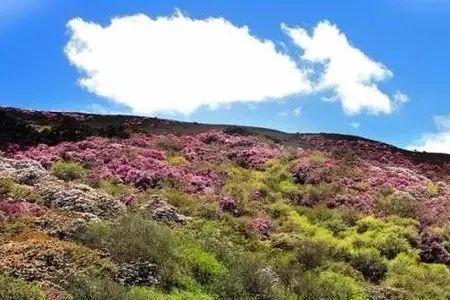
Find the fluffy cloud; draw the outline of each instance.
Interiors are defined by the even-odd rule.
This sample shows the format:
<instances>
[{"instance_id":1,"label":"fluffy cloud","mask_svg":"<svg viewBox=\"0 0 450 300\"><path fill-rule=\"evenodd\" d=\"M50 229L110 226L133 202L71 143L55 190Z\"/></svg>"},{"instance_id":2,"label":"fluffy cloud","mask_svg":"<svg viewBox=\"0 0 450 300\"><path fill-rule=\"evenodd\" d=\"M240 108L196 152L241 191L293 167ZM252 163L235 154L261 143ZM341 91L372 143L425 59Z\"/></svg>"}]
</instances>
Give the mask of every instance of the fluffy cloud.
<instances>
[{"instance_id":1,"label":"fluffy cloud","mask_svg":"<svg viewBox=\"0 0 450 300\"><path fill-rule=\"evenodd\" d=\"M438 132L432 133L428 133L424 134L420 140L416 144L406 147L411 150L423 151L432 152L446 153L450 153L450 115L446 116L435 116L434 121Z\"/></svg>"},{"instance_id":2,"label":"fluffy cloud","mask_svg":"<svg viewBox=\"0 0 450 300\"><path fill-rule=\"evenodd\" d=\"M283 46L284 52L280 52L273 41L261 39L252 34L246 26L239 27L222 18L192 19L178 12L170 17L151 17L142 14L115 18L106 27L76 17L68 22L70 39L64 50L69 60L80 72L79 84L91 92L128 106L136 113L146 114L165 113L178 113L189 114L203 105L211 108L226 107L235 102L247 102L250 106L262 101L280 99L291 95L314 92L327 102L340 101L345 112L350 115L366 112L373 113L390 113L401 104L409 100L407 95L399 91L390 96L380 90L377 83L393 76L392 72L382 64L371 59L360 50L350 44L345 35L334 25L326 21L320 22L311 33L302 28L282 26L283 30L297 47L301 48L302 56L296 61L285 53L289 47Z\"/></svg>"},{"instance_id":3,"label":"fluffy cloud","mask_svg":"<svg viewBox=\"0 0 450 300\"><path fill-rule=\"evenodd\" d=\"M78 18L70 20L67 25L70 33L70 39L65 48L65 53L69 60L81 73L79 82L83 87L96 94L131 107L135 113L151 114L162 112L190 113L202 106L214 107L226 105L235 102L257 102L312 91L306 75L289 56L278 51L272 41L262 40L251 34L247 27L238 27L223 18L193 19L178 13L173 16L152 18L143 14L114 18L107 27Z\"/></svg>"},{"instance_id":4,"label":"fluffy cloud","mask_svg":"<svg viewBox=\"0 0 450 300\"><path fill-rule=\"evenodd\" d=\"M303 50L302 60L318 65L323 68L323 73L319 74L317 83L315 89L320 91L325 90L331 90L336 94L328 99L338 99L341 103L346 113L351 115L366 111L376 114L381 113L389 113L393 111L393 99L379 89L376 83L392 77L393 73L386 67L382 64L371 59L360 50L351 45L344 34L334 25L326 21L322 21L316 26L310 35L304 28L283 26L283 30L287 33L295 44Z\"/></svg>"}]
</instances>

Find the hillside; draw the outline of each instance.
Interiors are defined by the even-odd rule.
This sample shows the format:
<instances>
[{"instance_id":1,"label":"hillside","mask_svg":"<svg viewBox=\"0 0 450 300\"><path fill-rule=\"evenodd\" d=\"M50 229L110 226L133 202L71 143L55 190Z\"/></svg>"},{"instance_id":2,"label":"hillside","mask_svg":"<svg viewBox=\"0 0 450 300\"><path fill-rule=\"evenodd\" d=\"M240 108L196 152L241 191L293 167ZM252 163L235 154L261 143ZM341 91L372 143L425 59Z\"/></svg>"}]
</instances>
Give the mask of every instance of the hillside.
<instances>
[{"instance_id":1,"label":"hillside","mask_svg":"<svg viewBox=\"0 0 450 300\"><path fill-rule=\"evenodd\" d=\"M354 136L334 134L290 134L264 128L190 123L153 118L30 111L8 108L0 108L0 290L8 291L13 299L76 299L450 299L450 155L407 151L390 145Z\"/></svg>"}]
</instances>

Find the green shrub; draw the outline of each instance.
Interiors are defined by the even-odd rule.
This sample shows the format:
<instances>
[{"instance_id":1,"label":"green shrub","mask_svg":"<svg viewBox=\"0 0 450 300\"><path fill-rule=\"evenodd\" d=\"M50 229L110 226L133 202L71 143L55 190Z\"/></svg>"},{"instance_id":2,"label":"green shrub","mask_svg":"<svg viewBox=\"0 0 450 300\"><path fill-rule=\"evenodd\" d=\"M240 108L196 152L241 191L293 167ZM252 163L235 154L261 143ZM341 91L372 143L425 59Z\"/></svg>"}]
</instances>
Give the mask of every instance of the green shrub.
<instances>
[{"instance_id":1,"label":"green shrub","mask_svg":"<svg viewBox=\"0 0 450 300\"><path fill-rule=\"evenodd\" d=\"M348 236L347 240L351 242L354 247L359 248L375 248L383 255L389 259L391 259L401 252L412 252L413 250L412 245L417 245L418 241L418 225L416 220L402 218L395 216L386 218L381 218L367 217L358 221L356 227L356 234L352 234Z\"/></svg>"},{"instance_id":2,"label":"green shrub","mask_svg":"<svg viewBox=\"0 0 450 300\"><path fill-rule=\"evenodd\" d=\"M109 248L113 256L120 260L131 261L149 261L157 264L163 274L166 272L170 273L174 257L173 248L173 240L170 231L166 226L145 218L138 214L127 213L112 225L110 236Z\"/></svg>"},{"instance_id":3,"label":"green shrub","mask_svg":"<svg viewBox=\"0 0 450 300\"><path fill-rule=\"evenodd\" d=\"M166 136L158 136L155 140L155 145L158 149L167 151L168 152L172 153L181 151L182 149L181 145L177 141L170 137Z\"/></svg>"},{"instance_id":4,"label":"green shrub","mask_svg":"<svg viewBox=\"0 0 450 300\"><path fill-rule=\"evenodd\" d=\"M44 300L45 298L44 292L42 290L39 285L27 282L23 280L13 278L3 273L0 277L0 300Z\"/></svg>"},{"instance_id":5,"label":"green shrub","mask_svg":"<svg viewBox=\"0 0 450 300\"><path fill-rule=\"evenodd\" d=\"M190 195L178 189L172 188L166 188L161 191L167 199L170 204L176 207L183 213L188 214L192 214L196 208L203 208L204 203L198 199L196 199Z\"/></svg>"},{"instance_id":6,"label":"green shrub","mask_svg":"<svg viewBox=\"0 0 450 300\"><path fill-rule=\"evenodd\" d=\"M296 250L296 258L299 264L307 269L313 269L320 266L324 264L325 260L329 257L330 253L329 245L324 242L320 241L316 241L312 240L304 240L300 242Z\"/></svg>"},{"instance_id":7,"label":"green shrub","mask_svg":"<svg viewBox=\"0 0 450 300\"><path fill-rule=\"evenodd\" d=\"M126 291L125 287L119 284L114 282L110 279L106 277L100 277L86 276L80 275L75 278L71 281L69 283L67 290L74 300L125 300Z\"/></svg>"},{"instance_id":8,"label":"green shrub","mask_svg":"<svg viewBox=\"0 0 450 300\"><path fill-rule=\"evenodd\" d=\"M214 298L210 296L200 292L180 291L169 293L164 293L153 288L137 287L132 287L126 295L125 299L128 300L213 300Z\"/></svg>"},{"instance_id":9,"label":"green shrub","mask_svg":"<svg viewBox=\"0 0 450 300\"><path fill-rule=\"evenodd\" d=\"M277 291L277 283L275 279L274 273L269 266L265 264L264 259L252 253L245 253L236 251L228 254L225 260L229 270L228 276L226 276L217 288L219 296L219 299L259 299L263 300L276 299Z\"/></svg>"},{"instance_id":10,"label":"green shrub","mask_svg":"<svg viewBox=\"0 0 450 300\"><path fill-rule=\"evenodd\" d=\"M81 164L75 162L71 162L59 161L53 164L52 168L52 172L57 178L68 181L73 180L79 179L84 176L85 172L85 170Z\"/></svg>"},{"instance_id":11,"label":"green shrub","mask_svg":"<svg viewBox=\"0 0 450 300\"><path fill-rule=\"evenodd\" d=\"M24 200L28 202L35 203L40 203L43 201L42 196L32 187L24 185L16 184L12 187L12 188L10 192L10 196L15 199L19 199Z\"/></svg>"},{"instance_id":12,"label":"green shrub","mask_svg":"<svg viewBox=\"0 0 450 300\"><path fill-rule=\"evenodd\" d=\"M137 262L148 262L155 263L158 267L158 274L162 282L166 283L172 279L175 261L174 244L172 234L167 226L146 218L139 214L130 212L120 217L115 221L110 224L102 222L94 222L90 224L85 232L80 235L80 239L88 244L98 248L106 248L113 258L117 261L121 261L130 263Z\"/></svg>"},{"instance_id":13,"label":"green shrub","mask_svg":"<svg viewBox=\"0 0 450 300\"><path fill-rule=\"evenodd\" d=\"M108 246L109 241L108 240L111 233L111 228L110 224L104 221L100 220L96 220L89 223L83 232L79 232L78 239L85 244L98 249L102 249Z\"/></svg>"},{"instance_id":14,"label":"green shrub","mask_svg":"<svg viewBox=\"0 0 450 300\"><path fill-rule=\"evenodd\" d=\"M184 157L179 155L169 155L166 159L166 160L169 165L178 166L185 166L189 164L188 160Z\"/></svg>"},{"instance_id":15,"label":"green shrub","mask_svg":"<svg viewBox=\"0 0 450 300\"><path fill-rule=\"evenodd\" d=\"M346 221L344 220L339 211L330 209L321 206L317 206L313 208L303 207L299 208L299 212L305 214L312 223L317 224L326 228L335 234L335 235L345 230L347 227Z\"/></svg>"},{"instance_id":16,"label":"green shrub","mask_svg":"<svg viewBox=\"0 0 450 300\"><path fill-rule=\"evenodd\" d=\"M425 190L426 194L430 197L434 197L439 195L440 194L442 189L439 185L439 184L433 182L429 182L426 187Z\"/></svg>"},{"instance_id":17,"label":"green shrub","mask_svg":"<svg viewBox=\"0 0 450 300\"><path fill-rule=\"evenodd\" d=\"M364 283L358 281L353 278L331 271L324 271L322 272L308 272L298 275L288 289L297 294L290 299L311 300L318 300L316 299L325 300L362 300L369 299Z\"/></svg>"},{"instance_id":18,"label":"green shrub","mask_svg":"<svg viewBox=\"0 0 450 300\"><path fill-rule=\"evenodd\" d=\"M418 200L413 197L412 195L405 193L396 192L389 195L382 195L378 196L375 202L375 209L382 214L391 215L397 215L401 217L409 218L413 218L416 216L418 207Z\"/></svg>"},{"instance_id":19,"label":"green shrub","mask_svg":"<svg viewBox=\"0 0 450 300\"><path fill-rule=\"evenodd\" d=\"M350 263L352 267L361 272L366 279L372 282L377 283L383 278L387 271L387 264L376 250L370 249L358 251L351 259Z\"/></svg>"},{"instance_id":20,"label":"green shrub","mask_svg":"<svg viewBox=\"0 0 450 300\"><path fill-rule=\"evenodd\" d=\"M133 193L133 189L130 185L118 182L114 182L106 180L103 180L99 182L98 187L102 189L107 193L113 196L118 198L122 197L127 196Z\"/></svg>"},{"instance_id":21,"label":"green shrub","mask_svg":"<svg viewBox=\"0 0 450 300\"><path fill-rule=\"evenodd\" d=\"M366 291L364 285L358 282L353 278L346 276L330 271L325 271L320 273L317 277L317 281L316 286L321 295L320 299L327 300L360 300L369 299Z\"/></svg>"},{"instance_id":22,"label":"green shrub","mask_svg":"<svg viewBox=\"0 0 450 300\"><path fill-rule=\"evenodd\" d=\"M420 263L415 257L402 253L395 258L389 265L389 271L383 284L385 286L396 288L404 292L404 296L400 299L410 299L414 300L425 299L429 300L450 299L450 271L445 265Z\"/></svg>"},{"instance_id":23,"label":"green shrub","mask_svg":"<svg viewBox=\"0 0 450 300\"><path fill-rule=\"evenodd\" d=\"M32 188L32 187L16 183L12 178L8 177L2 177L0 174L0 196L9 197L16 199L24 200L28 202L39 203L42 199L41 195Z\"/></svg>"},{"instance_id":24,"label":"green shrub","mask_svg":"<svg viewBox=\"0 0 450 300\"><path fill-rule=\"evenodd\" d=\"M2 177L0 174L0 196L8 196L13 189L15 184L15 182L9 177Z\"/></svg>"},{"instance_id":25,"label":"green shrub","mask_svg":"<svg viewBox=\"0 0 450 300\"><path fill-rule=\"evenodd\" d=\"M189 240L185 238L179 241L180 245L177 250L177 256L192 274L193 278L199 283L203 285L219 281L228 271L226 267L219 261L214 253L205 250L200 243Z\"/></svg>"}]
</instances>

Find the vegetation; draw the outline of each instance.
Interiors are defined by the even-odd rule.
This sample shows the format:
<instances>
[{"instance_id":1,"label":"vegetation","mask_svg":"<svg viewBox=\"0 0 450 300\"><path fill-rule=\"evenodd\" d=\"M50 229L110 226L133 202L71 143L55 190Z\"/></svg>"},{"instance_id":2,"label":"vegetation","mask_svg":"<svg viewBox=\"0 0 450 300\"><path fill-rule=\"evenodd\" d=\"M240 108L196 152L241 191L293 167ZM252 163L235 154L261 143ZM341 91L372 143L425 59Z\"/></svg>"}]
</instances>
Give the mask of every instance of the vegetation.
<instances>
[{"instance_id":1,"label":"vegetation","mask_svg":"<svg viewBox=\"0 0 450 300\"><path fill-rule=\"evenodd\" d=\"M74 162L70 162L58 161L53 164L52 168L52 172L57 178L68 181L72 180L79 179L84 175L85 171L82 165L78 163Z\"/></svg>"},{"instance_id":2,"label":"vegetation","mask_svg":"<svg viewBox=\"0 0 450 300\"><path fill-rule=\"evenodd\" d=\"M450 299L450 272L447 266L450 261L450 231L445 199L450 196L450 190L445 171L427 167L431 178L423 176L420 169L396 154L382 152L383 161L363 144L354 149L323 148L326 142L316 143L313 151L280 146L230 127L228 133L213 131L189 136L132 134L124 139L97 137L50 146L43 145L12 151L7 158L0 155L0 271L11 275L0 275L0 299L59 299L128 300L161 299L177 300L244 299L273 300L285 299ZM359 147L370 153L364 157ZM130 121L129 126L139 126Z\"/></svg>"},{"instance_id":3,"label":"vegetation","mask_svg":"<svg viewBox=\"0 0 450 300\"><path fill-rule=\"evenodd\" d=\"M36 284L28 283L20 279L16 279L6 274L2 274L0 277L0 300L44 300L45 296L40 286Z\"/></svg>"}]
</instances>

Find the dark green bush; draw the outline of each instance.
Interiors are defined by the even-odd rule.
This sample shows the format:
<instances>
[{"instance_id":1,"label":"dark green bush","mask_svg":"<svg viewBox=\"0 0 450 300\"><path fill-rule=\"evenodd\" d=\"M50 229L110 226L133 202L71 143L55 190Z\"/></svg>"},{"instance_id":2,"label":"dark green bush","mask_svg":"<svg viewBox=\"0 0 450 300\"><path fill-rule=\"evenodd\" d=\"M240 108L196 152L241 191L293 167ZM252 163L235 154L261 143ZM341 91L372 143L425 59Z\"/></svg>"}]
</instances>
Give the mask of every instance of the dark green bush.
<instances>
[{"instance_id":1,"label":"dark green bush","mask_svg":"<svg viewBox=\"0 0 450 300\"><path fill-rule=\"evenodd\" d=\"M275 273L262 259L255 255L250 253L240 253L236 252L231 254L225 259L229 270L229 274L223 280L217 288L220 299L258 299L262 300L277 299Z\"/></svg>"},{"instance_id":2,"label":"dark green bush","mask_svg":"<svg viewBox=\"0 0 450 300\"><path fill-rule=\"evenodd\" d=\"M156 140L155 141L155 146L159 149L164 150L171 153L178 152L182 150L182 149L181 145L177 141L170 137L164 136L158 136Z\"/></svg>"},{"instance_id":3,"label":"dark green bush","mask_svg":"<svg viewBox=\"0 0 450 300\"><path fill-rule=\"evenodd\" d=\"M321 266L330 255L330 251L329 246L324 242L320 242L312 240L302 240L299 244L296 250L296 259L300 265L307 269L313 269Z\"/></svg>"},{"instance_id":4,"label":"dark green bush","mask_svg":"<svg viewBox=\"0 0 450 300\"><path fill-rule=\"evenodd\" d=\"M387 264L376 250L362 250L354 254L350 262L351 266L363 274L364 278L372 282L376 283L380 282L385 275L387 271Z\"/></svg>"},{"instance_id":5,"label":"dark green bush","mask_svg":"<svg viewBox=\"0 0 450 300\"><path fill-rule=\"evenodd\" d=\"M416 216L419 202L412 195L405 193L396 192L388 195L382 195L378 196L375 202L375 209L380 213L386 215L397 215L401 217L409 218L413 218Z\"/></svg>"},{"instance_id":6,"label":"dark green bush","mask_svg":"<svg viewBox=\"0 0 450 300\"><path fill-rule=\"evenodd\" d=\"M125 287L119 284L114 282L110 279L106 277L102 277L86 276L80 275L73 279L69 284L67 290L74 300L125 300L126 292Z\"/></svg>"},{"instance_id":7,"label":"dark green bush","mask_svg":"<svg viewBox=\"0 0 450 300\"><path fill-rule=\"evenodd\" d=\"M131 263L136 262L148 262L155 263L158 268L158 273L162 282L166 283L172 279L175 261L174 247L174 243L172 235L168 227L163 224L158 223L139 214L135 213L127 213L114 222L110 224L102 222L95 222L90 224L85 232L81 234L80 239L89 245L99 248L106 248L114 260Z\"/></svg>"}]
</instances>

